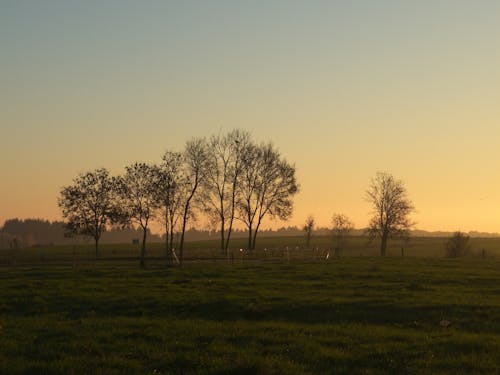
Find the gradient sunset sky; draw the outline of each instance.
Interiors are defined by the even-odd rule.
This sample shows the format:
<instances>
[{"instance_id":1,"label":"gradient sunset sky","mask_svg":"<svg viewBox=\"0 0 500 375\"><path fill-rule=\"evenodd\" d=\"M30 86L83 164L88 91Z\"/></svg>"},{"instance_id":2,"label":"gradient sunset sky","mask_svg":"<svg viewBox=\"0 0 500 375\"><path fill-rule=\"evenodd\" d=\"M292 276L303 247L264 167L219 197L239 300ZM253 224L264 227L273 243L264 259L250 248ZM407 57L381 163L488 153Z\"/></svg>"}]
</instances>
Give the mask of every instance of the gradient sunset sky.
<instances>
[{"instance_id":1,"label":"gradient sunset sky","mask_svg":"<svg viewBox=\"0 0 500 375\"><path fill-rule=\"evenodd\" d=\"M78 173L104 166L116 174L133 161L159 162L165 150L179 150L191 136L206 136L235 128L249 130L258 141L272 140L289 162L295 163L302 190L296 198L294 217L286 225L302 225L307 216L312 213L320 226L327 226L334 211L347 214L359 228L368 224L370 208L363 195L376 171L387 171L404 181L417 210L413 217L420 229L500 232L500 1L425 0L363 1L30 1L0 0L0 171L0 226L8 217L61 219L56 201L61 187L69 184Z\"/></svg>"}]
</instances>

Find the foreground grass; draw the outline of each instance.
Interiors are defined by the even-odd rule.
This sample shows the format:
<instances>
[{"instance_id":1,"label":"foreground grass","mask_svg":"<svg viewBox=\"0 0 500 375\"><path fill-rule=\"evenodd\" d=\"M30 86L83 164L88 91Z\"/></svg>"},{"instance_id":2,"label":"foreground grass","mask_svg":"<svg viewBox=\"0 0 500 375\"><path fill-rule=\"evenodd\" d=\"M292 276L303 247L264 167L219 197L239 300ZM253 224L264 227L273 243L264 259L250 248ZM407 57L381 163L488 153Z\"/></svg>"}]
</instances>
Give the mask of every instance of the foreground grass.
<instances>
[{"instance_id":1,"label":"foreground grass","mask_svg":"<svg viewBox=\"0 0 500 375\"><path fill-rule=\"evenodd\" d=\"M363 257L311 263L248 263L229 265L190 264L185 270L155 268L144 270L133 270L95 263L92 267L0 268L0 374L228 374L445 373L500 373L500 262L486 259L457 260L405 258L382 259ZM440 326L442 320L450 321L449 327Z\"/></svg>"}]
</instances>

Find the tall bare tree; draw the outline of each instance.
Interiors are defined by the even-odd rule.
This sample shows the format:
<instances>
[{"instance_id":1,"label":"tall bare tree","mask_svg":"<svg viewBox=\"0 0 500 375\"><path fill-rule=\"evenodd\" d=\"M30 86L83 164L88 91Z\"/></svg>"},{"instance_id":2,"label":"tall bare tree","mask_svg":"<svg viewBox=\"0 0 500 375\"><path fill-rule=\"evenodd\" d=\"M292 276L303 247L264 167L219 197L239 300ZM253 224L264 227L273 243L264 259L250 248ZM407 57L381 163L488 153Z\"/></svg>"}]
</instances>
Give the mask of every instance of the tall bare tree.
<instances>
[{"instance_id":1,"label":"tall bare tree","mask_svg":"<svg viewBox=\"0 0 500 375\"><path fill-rule=\"evenodd\" d=\"M226 134L220 134L212 137L208 140L207 151L207 172L203 183L202 198L203 206L210 219L219 227L220 235L220 247L221 251L228 251L229 245L235 214L236 201L238 184L242 170L242 151L249 142L250 138L249 133L239 130L234 130Z\"/></svg>"},{"instance_id":2,"label":"tall bare tree","mask_svg":"<svg viewBox=\"0 0 500 375\"><path fill-rule=\"evenodd\" d=\"M115 218L116 208L114 199L116 183L115 179L109 175L108 169L100 168L93 171L81 174L73 180L73 184L62 188L58 202L63 217L66 221L64 226L70 235L84 235L93 237L95 244L95 256L98 257L99 249L99 241L103 232L106 230L106 226L112 222Z\"/></svg>"},{"instance_id":3,"label":"tall bare tree","mask_svg":"<svg viewBox=\"0 0 500 375\"><path fill-rule=\"evenodd\" d=\"M146 242L149 223L155 218L156 212L159 207L157 197L159 172L158 167L150 164L136 162L136 163L126 167L126 172L119 180L119 192L123 223L128 224L137 225L141 227L143 232L140 260L140 265L142 269L145 265Z\"/></svg>"},{"instance_id":4,"label":"tall bare tree","mask_svg":"<svg viewBox=\"0 0 500 375\"><path fill-rule=\"evenodd\" d=\"M310 248L310 244L315 224L315 220L313 216L311 214L306 220L305 224L303 228L306 238L306 244L307 248Z\"/></svg>"},{"instance_id":5,"label":"tall bare tree","mask_svg":"<svg viewBox=\"0 0 500 375\"><path fill-rule=\"evenodd\" d=\"M181 193L183 177L182 171L183 155L178 152L174 152L166 151L162 158L162 162L159 166L158 173L159 173L156 193L157 193L158 204L161 210L161 220L165 226L165 247L166 257L174 257L174 248L173 244L175 229L180 216L181 206Z\"/></svg>"},{"instance_id":6,"label":"tall bare tree","mask_svg":"<svg viewBox=\"0 0 500 375\"><path fill-rule=\"evenodd\" d=\"M396 180L391 174L383 172L378 172L372 180L370 185L366 193L366 200L373 206L373 215L370 221L368 231L372 237L379 237L381 240L380 255L385 257L388 239L395 236L407 235L413 224L408 217L414 209L412 202L408 198L406 188L401 180Z\"/></svg>"},{"instance_id":7,"label":"tall bare tree","mask_svg":"<svg viewBox=\"0 0 500 375\"><path fill-rule=\"evenodd\" d=\"M186 227L188 220L193 216L193 209L192 205L196 194L206 174L208 163L206 141L200 138L194 138L186 143L185 149L183 155L183 179L180 186L181 192L180 200L182 214L181 229L181 234L179 244L179 255L180 265L182 268L183 262L184 239Z\"/></svg>"},{"instance_id":8,"label":"tall bare tree","mask_svg":"<svg viewBox=\"0 0 500 375\"><path fill-rule=\"evenodd\" d=\"M293 197L299 189L295 174L295 167L280 157L279 153L271 144L257 145L249 144L243 152L243 164L242 177L239 185L240 191L238 202L239 219L248 227L248 249L255 249L257 234L263 219L266 215L272 218L287 219L291 216L293 208Z\"/></svg>"},{"instance_id":9,"label":"tall bare tree","mask_svg":"<svg viewBox=\"0 0 500 375\"><path fill-rule=\"evenodd\" d=\"M353 224L346 215L342 214L334 214L332 218L333 232L334 238L336 243L335 252L335 256L340 256L342 253L345 246L346 238L351 230L353 229Z\"/></svg>"}]
</instances>

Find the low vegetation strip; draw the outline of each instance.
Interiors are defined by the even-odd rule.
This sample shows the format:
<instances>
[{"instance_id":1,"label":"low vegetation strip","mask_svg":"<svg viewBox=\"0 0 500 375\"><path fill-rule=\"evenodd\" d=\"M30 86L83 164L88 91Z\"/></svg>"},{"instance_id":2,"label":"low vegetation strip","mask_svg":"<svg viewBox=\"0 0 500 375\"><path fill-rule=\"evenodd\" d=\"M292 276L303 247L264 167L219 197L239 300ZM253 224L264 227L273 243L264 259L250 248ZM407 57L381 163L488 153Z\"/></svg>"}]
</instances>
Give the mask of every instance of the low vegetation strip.
<instances>
[{"instance_id":1,"label":"low vegetation strip","mask_svg":"<svg viewBox=\"0 0 500 375\"><path fill-rule=\"evenodd\" d=\"M190 263L182 270L175 268L124 269L109 262L97 262L77 267L3 267L0 276L0 374L233 374L442 373L499 373L500 367L497 355L500 351L500 262L492 259L452 259L351 257L329 262L289 263L248 263L222 264Z\"/></svg>"},{"instance_id":2,"label":"low vegetation strip","mask_svg":"<svg viewBox=\"0 0 500 375\"><path fill-rule=\"evenodd\" d=\"M259 247L251 251L246 251L246 240L241 238L235 239L227 254L217 249L217 240L212 240L185 242L185 260L189 263L228 263L267 262L286 263L335 261L336 256L352 258L377 256L380 252L378 241L371 242L366 236L347 236L344 240L344 249L337 255L335 251L335 239L331 236L313 236L310 246L306 248L304 237L274 237L262 238ZM79 245L43 246L21 249L0 250L0 267L5 266L10 267L15 266L50 267L55 265L73 267L86 267L104 263L114 266L121 266L127 268L134 268L139 264L140 246L131 244L103 244L96 260L93 244ZM404 258L424 257L441 258L446 257L446 245L450 238L436 237L413 237L408 240L392 240L387 247L387 257ZM495 259L500 256L500 237L493 238L470 238L470 251L464 256L471 258ZM145 262L150 267L163 267L172 260L163 243L149 243L145 255Z\"/></svg>"}]
</instances>

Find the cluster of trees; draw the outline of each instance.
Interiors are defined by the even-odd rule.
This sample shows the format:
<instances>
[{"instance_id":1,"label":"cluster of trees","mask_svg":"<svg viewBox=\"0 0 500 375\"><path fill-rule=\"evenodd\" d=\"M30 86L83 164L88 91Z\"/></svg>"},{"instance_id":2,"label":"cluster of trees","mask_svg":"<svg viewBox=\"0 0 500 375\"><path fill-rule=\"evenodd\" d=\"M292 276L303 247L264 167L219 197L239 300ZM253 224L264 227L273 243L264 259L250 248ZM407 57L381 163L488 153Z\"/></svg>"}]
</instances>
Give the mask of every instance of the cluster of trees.
<instances>
[{"instance_id":1,"label":"cluster of trees","mask_svg":"<svg viewBox=\"0 0 500 375\"><path fill-rule=\"evenodd\" d=\"M36 245L46 244L53 244L61 241L64 237L63 223L57 221L53 222L41 219L27 219L23 220L15 218L6 220L3 226L0 230L0 249L5 248L17 248Z\"/></svg>"},{"instance_id":2,"label":"cluster of trees","mask_svg":"<svg viewBox=\"0 0 500 375\"><path fill-rule=\"evenodd\" d=\"M90 236L94 239L96 256L98 256L99 242L103 232L111 225L140 227L143 231L140 264L144 267L147 233L152 221L158 221L164 226L166 251L177 259L173 246L174 233L179 233L179 262L182 267L185 233L188 222L200 214L204 215L212 225L219 230L221 251L228 252L232 231L236 220L242 222L248 230L248 249L254 249L258 232L265 217L284 219L291 217L293 206L293 198L299 189L294 166L285 160L271 143L257 144L246 131L234 130L227 133L215 135L208 138L193 138L187 142L183 151L179 152L166 151L160 164L134 163L126 167L123 175L112 177L107 169L101 168L77 176L71 185L62 188L58 202L62 212L68 234Z\"/></svg>"},{"instance_id":3,"label":"cluster of trees","mask_svg":"<svg viewBox=\"0 0 500 375\"><path fill-rule=\"evenodd\" d=\"M254 249L258 232L264 217L286 219L292 214L292 199L298 190L294 167L284 160L271 144L256 145L246 132L236 130L205 139L193 139L187 143L184 152L166 152L159 165L136 163L126 167L123 176L111 176L104 167L77 176L72 185L62 188L59 200L65 222L51 222L40 219L8 219L0 230L0 248L15 248L40 244L62 243L65 235L85 235L93 238L97 258L101 239L112 243L142 236L141 265L144 264L147 237L159 242L160 238L151 234L149 227L153 220L161 222L165 230L164 238L167 254L174 255L174 233L179 243L179 263L183 258L183 247L185 236L205 238L211 233L186 228L188 222L201 213L207 218L220 237L220 249L228 254L231 236L241 237L244 232L232 226L237 219L247 225L248 249ZM380 240L380 255L385 257L388 240L394 237L408 237L413 224L408 217L414 209L403 182L384 172L378 172L366 192L366 198L373 210L369 226L364 232ZM346 239L354 229L353 224L345 214L334 214L331 221L333 227L320 229L333 234L335 255L339 256L345 247ZM457 231L446 243L446 257L459 257L470 253L469 235ZM310 214L303 227L308 248L315 228L315 218ZM298 235L298 227L288 227L272 233L276 235Z\"/></svg>"},{"instance_id":4,"label":"cluster of trees","mask_svg":"<svg viewBox=\"0 0 500 375\"><path fill-rule=\"evenodd\" d=\"M345 246L346 238L354 228L353 224L346 215L342 214L334 214L332 217L332 229L328 230L333 234L333 236L335 243L335 256L340 256ZM305 222L303 229L305 233L306 245L309 249L311 240L315 227L315 220L313 216L309 215Z\"/></svg>"},{"instance_id":5,"label":"cluster of trees","mask_svg":"<svg viewBox=\"0 0 500 375\"><path fill-rule=\"evenodd\" d=\"M372 239L376 238L380 238L380 255L385 257L388 240L394 237L405 237L409 236L409 232L414 224L409 218L409 216L415 208L408 197L406 189L403 182L394 178L391 174L384 172L378 172L371 182L366 194L366 200L372 205L372 216L367 231ZM353 228L353 224L345 214L334 214L332 218L333 233L336 244L335 253L338 257L345 246L345 240ZM309 247L315 223L313 216L309 216L306 220L303 230L305 232L307 248Z\"/></svg>"},{"instance_id":6,"label":"cluster of trees","mask_svg":"<svg viewBox=\"0 0 500 375\"><path fill-rule=\"evenodd\" d=\"M46 219L34 218L21 219L17 218L12 218L5 221L4 225L0 229L0 250L9 249L17 249L36 246L40 246L65 245L79 243L87 243L93 239L91 237L71 238L67 237L65 231L65 223L62 221L50 221ZM131 243L142 236L142 229L131 227L122 227L117 226L109 228L103 233L99 241L100 244L122 243ZM186 240L210 240L219 234L214 231L209 229L203 230L190 226L185 233ZM264 229L259 231L259 236L296 236L299 231L296 227L288 227L276 230ZM157 243L165 240L164 235L160 235L152 232L148 229L147 237L148 243L155 242ZM246 230L239 228L233 229L232 238L242 238L247 236Z\"/></svg>"}]
</instances>

